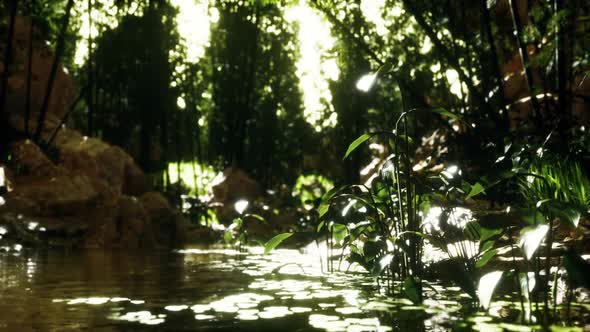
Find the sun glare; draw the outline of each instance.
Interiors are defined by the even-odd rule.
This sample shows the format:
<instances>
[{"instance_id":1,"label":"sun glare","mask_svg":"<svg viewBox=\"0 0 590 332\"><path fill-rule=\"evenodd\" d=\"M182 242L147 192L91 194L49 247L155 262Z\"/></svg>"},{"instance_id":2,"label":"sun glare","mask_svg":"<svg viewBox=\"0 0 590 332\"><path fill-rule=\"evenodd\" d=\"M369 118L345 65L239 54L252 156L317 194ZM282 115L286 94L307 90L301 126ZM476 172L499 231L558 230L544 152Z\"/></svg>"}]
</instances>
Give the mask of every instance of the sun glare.
<instances>
[{"instance_id":1,"label":"sun glare","mask_svg":"<svg viewBox=\"0 0 590 332\"><path fill-rule=\"evenodd\" d=\"M209 46L210 36L210 24L216 22L219 16L218 12L213 7L211 14L209 11L209 0L196 0L192 1L182 0L172 0L171 3L179 10L176 20L178 32L181 38L181 43L186 52L186 61L192 63L198 62L205 54L205 50Z\"/></svg>"},{"instance_id":2,"label":"sun glare","mask_svg":"<svg viewBox=\"0 0 590 332\"><path fill-rule=\"evenodd\" d=\"M337 124L337 115L332 104L332 97L328 82L338 80L339 71L336 59L336 55L333 50L336 40L331 34L330 24L314 10L304 0L300 0L298 4L287 8L285 12L285 17L287 21L298 26L298 33L297 37L300 51L300 57L297 61L297 75L300 79L300 87L303 92L304 114L305 119L319 132L324 128L333 127Z\"/></svg>"}]
</instances>

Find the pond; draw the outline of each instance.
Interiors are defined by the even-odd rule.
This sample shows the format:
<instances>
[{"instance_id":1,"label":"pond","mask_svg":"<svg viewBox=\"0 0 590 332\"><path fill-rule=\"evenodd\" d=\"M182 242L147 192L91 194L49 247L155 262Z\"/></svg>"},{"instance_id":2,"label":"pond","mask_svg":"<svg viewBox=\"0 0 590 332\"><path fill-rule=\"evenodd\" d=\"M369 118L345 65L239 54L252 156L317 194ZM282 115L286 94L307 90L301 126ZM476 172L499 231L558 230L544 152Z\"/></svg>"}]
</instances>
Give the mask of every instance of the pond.
<instances>
[{"instance_id":1,"label":"pond","mask_svg":"<svg viewBox=\"0 0 590 332\"><path fill-rule=\"evenodd\" d=\"M469 299L456 288L433 284L423 306L416 306L407 300L381 294L374 279L359 273L322 273L322 264L317 257L298 250L277 250L265 256L260 248L250 248L245 252L223 249L191 249L132 253L107 251L29 251L18 247L0 254L0 331L7 331L435 331L466 330L495 331L503 328L522 330L522 326L502 323L502 313L508 302L498 301L488 315L477 314L471 307ZM575 309L587 317L588 311L582 306Z\"/></svg>"}]
</instances>

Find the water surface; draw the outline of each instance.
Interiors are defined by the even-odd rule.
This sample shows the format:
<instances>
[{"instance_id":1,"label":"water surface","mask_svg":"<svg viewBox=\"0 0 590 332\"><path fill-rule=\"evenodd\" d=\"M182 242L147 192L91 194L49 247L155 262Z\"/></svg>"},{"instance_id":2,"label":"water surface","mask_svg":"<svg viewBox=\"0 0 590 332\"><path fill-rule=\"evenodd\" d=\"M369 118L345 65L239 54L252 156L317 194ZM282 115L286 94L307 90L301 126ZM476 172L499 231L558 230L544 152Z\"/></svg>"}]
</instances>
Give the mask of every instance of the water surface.
<instances>
[{"instance_id":1,"label":"water surface","mask_svg":"<svg viewBox=\"0 0 590 332\"><path fill-rule=\"evenodd\" d=\"M338 273L322 274L320 260L315 256L305 255L295 250L280 250L264 256L259 249L252 249L247 253L218 249L188 249L177 251L139 252L135 253L106 251L39 251L13 250L7 253L0 253L0 331L439 331L476 329L490 331L489 327L498 327L497 318L477 314L469 318L469 300L455 288L434 286L423 306L416 306L405 299L380 294L375 280L364 275Z\"/></svg>"}]
</instances>

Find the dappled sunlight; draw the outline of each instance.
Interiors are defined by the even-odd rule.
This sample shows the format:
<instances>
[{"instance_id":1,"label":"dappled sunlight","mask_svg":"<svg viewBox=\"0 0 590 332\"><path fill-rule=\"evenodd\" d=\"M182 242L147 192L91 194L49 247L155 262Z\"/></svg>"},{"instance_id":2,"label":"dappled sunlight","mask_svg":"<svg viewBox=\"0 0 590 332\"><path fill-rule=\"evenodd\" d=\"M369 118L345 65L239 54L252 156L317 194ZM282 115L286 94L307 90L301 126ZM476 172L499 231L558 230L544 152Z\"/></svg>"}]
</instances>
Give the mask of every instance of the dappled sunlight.
<instances>
[{"instance_id":1,"label":"dappled sunlight","mask_svg":"<svg viewBox=\"0 0 590 332\"><path fill-rule=\"evenodd\" d=\"M203 164L187 162L181 162L180 164L174 163L168 164L168 173L171 183L177 183L180 179L184 185L189 187L191 190L191 194L194 194L205 200L211 191L211 189L215 184L214 180L219 174L211 166Z\"/></svg>"},{"instance_id":2,"label":"dappled sunlight","mask_svg":"<svg viewBox=\"0 0 590 332\"><path fill-rule=\"evenodd\" d=\"M119 23L117 16L122 14L117 7L117 0L101 0L101 7L103 8L98 9L94 6L91 13L92 19L92 27L90 24L88 13L88 7L89 1L77 1L73 9L74 14L80 18L80 26L78 31L79 37L76 44L74 58L74 64L78 66L83 66L88 58L88 39L89 33L93 41L93 49L94 47L95 39L100 36L100 32L106 29L113 29L117 27ZM126 14L141 15L139 4L135 2L130 2L126 9Z\"/></svg>"},{"instance_id":3,"label":"dappled sunlight","mask_svg":"<svg viewBox=\"0 0 590 332\"><path fill-rule=\"evenodd\" d=\"M171 0L173 6L177 7L178 11L176 19L177 28L181 39L181 43L182 47L186 53L184 59L190 63L197 63L205 54L205 49L209 46L210 34L210 24L215 23L218 19L219 14L216 9L212 8L210 14L209 9L209 0L194 0L190 1L182 0Z\"/></svg>"},{"instance_id":4,"label":"dappled sunlight","mask_svg":"<svg viewBox=\"0 0 590 332\"><path fill-rule=\"evenodd\" d=\"M331 28L328 22L307 4L306 0L300 0L297 5L288 7L285 11L285 19L292 24L296 24L298 31L297 37L299 46L300 56L296 64L300 88L303 93L304 118L318 132L325 128L335 127L337 123L337 115L334 110L331 92L329 87L330 81L335 81L340 77L334 49L336 40L331 34Z\"/></svg>"}]
</instances>

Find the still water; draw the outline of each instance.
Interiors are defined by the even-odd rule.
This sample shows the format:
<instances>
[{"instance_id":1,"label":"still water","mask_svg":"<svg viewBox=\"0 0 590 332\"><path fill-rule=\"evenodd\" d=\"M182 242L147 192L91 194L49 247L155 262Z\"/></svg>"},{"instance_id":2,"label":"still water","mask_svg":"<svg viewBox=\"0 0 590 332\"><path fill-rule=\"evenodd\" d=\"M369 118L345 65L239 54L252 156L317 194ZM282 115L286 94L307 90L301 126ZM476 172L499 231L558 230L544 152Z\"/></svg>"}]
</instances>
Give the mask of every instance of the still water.
<instances>
[{"instance_id":1,"label":"still water","mask_svg":"<svg viewBox=\"0 0 590 332\"><path fill-rule=\"evenodd\" d=\"M468 302L457 289L435 286L423 306L414 306L409 301L379 294L377 285L373 279L362 275L338 273L323 274L318 256L307 255L295 250L279 250L264 256L260 249L252 248L247 253L218 249L192 249L135 253L104 251L14 251L0 254L0 331L281 331L442 331L499 328L495 317L476 314L467 319Z\"/></svg>"}]
</instances>

